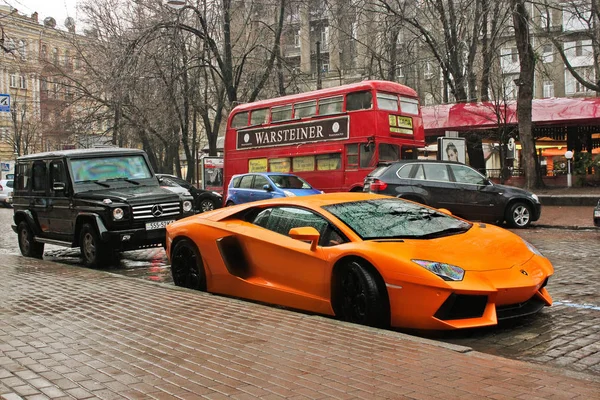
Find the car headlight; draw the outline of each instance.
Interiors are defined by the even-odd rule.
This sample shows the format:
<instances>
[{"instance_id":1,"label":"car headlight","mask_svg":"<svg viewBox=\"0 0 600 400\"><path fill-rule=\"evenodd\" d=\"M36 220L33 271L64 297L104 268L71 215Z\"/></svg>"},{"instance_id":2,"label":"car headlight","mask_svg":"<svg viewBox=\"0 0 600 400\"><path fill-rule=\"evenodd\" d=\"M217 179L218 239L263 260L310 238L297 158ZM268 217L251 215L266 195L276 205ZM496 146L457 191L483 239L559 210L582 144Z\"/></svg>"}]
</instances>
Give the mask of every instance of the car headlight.
<instances>
[{"instance_id":1,"label":"car headlight","mask_svg":"<svg viewBox=\"0 0 600 400\"><path fill-rule=\"evenodd\" d=\"M296 196L293 192L285 190L282 192L286 195L284 196L290 197L294 197Z\"/></svg>"},{"instance_id":2,"label":"car headlight","mask_svg":"<svg viewBox=\"0 0 600 400\"><path fill-rule=\"evenodd\" d=\"M543 255L537 248L527 241L523 239L522 239L523 241L526 245L529 250L535 254L540 256L544 256Z\"/></svg>"},{"instance_id":3,"label":"car headlight","mask_svg":"<svg viewBox=\"0 0 600 400\"><path fill-rule=\"evenodd\" d=\"M535 194L531 194L531 197L537 202L539 202L539 199L537 195Z\"/></svg>"},{"instance_id":4,"label":"car headlight","mask_svg":"<svg viewBox=\"0 0 600 400\"><path fill-rule=\"evenodd\" d=\"M113 211L113 219L115 220L119 220L123 219L124 215L124 212L122 208L115 208Z\"/></svg>"},{"instance_id":5,"label":"car headlight","mask_svg":"<svg viewBox=\"0 0 600 400\"><path fill-rule=\"evenodd\" d=\"M183 202L183 211L185 212L189 212L192 208L192 202L188 200L187 200Z\"/></svg>"},{"instance_id":6,"label":"car headlight","mask_svg":"<svg viewBox=\"0 0 600 400\"><path fill-rule=\"evenodd\" d=\"M424 260L417 260L413 259L412 261L428 270L441 278L446 281L461 281L464 277L465 272L462 268L449 264L432 261Z\"/></svg>"}]
</instances>

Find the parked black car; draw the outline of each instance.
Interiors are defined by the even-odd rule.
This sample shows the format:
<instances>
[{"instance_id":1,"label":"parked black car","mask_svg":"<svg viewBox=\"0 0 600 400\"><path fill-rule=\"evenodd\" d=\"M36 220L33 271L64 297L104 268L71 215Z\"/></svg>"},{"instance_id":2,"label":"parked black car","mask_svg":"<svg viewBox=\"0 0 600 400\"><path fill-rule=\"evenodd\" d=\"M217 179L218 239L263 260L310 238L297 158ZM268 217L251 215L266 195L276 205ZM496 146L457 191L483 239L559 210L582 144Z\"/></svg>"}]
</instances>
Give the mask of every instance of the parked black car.
<instances>
[{"instance_id":1,"label":"parked black car","mask_svg":"<svg viewBox=\"0 0 600 400\"><path fill-rule=\"evenodd\" d=\"M494 222L506 221L510 225L517 228L526 228L531 222L539 219L541 212L541 205L537 196L522 189L493 183L475 169L461 163L429 160L405 160L397 162L381 164L365 178L363 190L367 192L385 194L403 198L438 208L445 208L455 215L467 219Z\"/></svg>"},{"instance_id":2,"label":"parked black car","mask_svg":"<svg viewBox=\"0 0 600 400\"><path fill-rule=\"evenodd\" d=\"M177 185L187 189L194 199L194 206L197 212L203 212L213 210L223 206L223 198L221 194L211 191L197 188L193 185L185 180L174 175L166 174L156 174L161 184L173 185Z\"/></svg>"},{"instance_id":3,"label":"parked black car","mask_svg":"<svg viewBox=\"0 0 600 400\"><path fill-rule=\"evenodd\" d=\"M129 250L150 246L165 245L167 224L183 217L193 215L193 198L188 195L179 195L160 187L144 151L134 149L105 148L101 149L70 150L35 154L19 157L16 163L13 198L14 220L13 230L18 234L18 241L21 252L24 256L42 258L45 243L80 248L84 264L91 267L101 266L109 262L118 251Z\"/></svg>"},{"instance_id":4,"label":"parked black car","mask_svg":"<svg viewBox=\"0 0 600 400\"><path fill-rule=\"evenodd\" d=\"M600 200L599 200L594 210L594 216L593 214L594 221L594 225L598 227L600 227Z\"/></svg>"}]
</instances>

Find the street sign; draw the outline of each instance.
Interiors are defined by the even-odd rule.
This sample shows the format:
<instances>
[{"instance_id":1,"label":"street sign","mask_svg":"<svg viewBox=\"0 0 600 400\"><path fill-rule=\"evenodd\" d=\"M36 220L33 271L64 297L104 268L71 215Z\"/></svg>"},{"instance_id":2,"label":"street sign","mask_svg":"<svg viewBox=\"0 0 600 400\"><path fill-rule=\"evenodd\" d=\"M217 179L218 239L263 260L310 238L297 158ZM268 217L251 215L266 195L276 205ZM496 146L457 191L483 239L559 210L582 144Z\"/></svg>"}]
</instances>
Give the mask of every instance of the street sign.
<instances>
[{"instance_id":1,"label":"street sign","mask_svg":"<svg viewBox=\"0 0 600 400\"><path fill-rule=\"evenodd\" d=\"M10 95L8 94L0 94L0 112L10 112Z\"/></svg>"}]
</instances>

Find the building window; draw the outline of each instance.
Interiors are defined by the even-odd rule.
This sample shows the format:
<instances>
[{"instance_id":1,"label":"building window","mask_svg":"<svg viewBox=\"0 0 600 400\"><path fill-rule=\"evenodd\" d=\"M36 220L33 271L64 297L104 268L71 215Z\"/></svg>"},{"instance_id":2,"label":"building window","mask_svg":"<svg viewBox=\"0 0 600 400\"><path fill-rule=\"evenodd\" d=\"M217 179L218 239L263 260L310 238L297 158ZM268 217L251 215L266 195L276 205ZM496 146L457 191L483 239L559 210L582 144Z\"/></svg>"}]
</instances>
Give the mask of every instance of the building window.
<instances>
[{"instance_id":1,"label":"building window","mask_svg":"<svg viewBox=\"0 0 600 400\"><path fill-rule=\"evenodd\" d=\"M58 57L59 57L58 53L58 49L57 48L53 48L52 60L56 65L58 62Z\"/></svg>"},{"instance_id":2,"label":"building window","mask_svg":"<svg viewBox=\"0 0 600 400\"><path fill-rule=\"evenodd\" d=\"M322 72L326 72L325 73L329 72L329 65L328 63L324 63L323 65L322 63Z\"/></svg>"},{"instance_id":3,"label":"building window","mask_svg":"<svg viewBox=\"0 0 600 400\"><path fill-rule=\"evenodd\" d=\"M26 81L26 77L23 75L22 74L19 78L19 87L22 89L27 89Z\"/></svg>"},{"instance_id":4,"label":"building window","mask_svg":"<svg viewBox=\"0 0 600 400\"><path fill-rule=\"evenodd\" d=\"M13 88L17 88L18 86L18 79L17 75L13 74L11 74L10 77L10 87Z\"/></svg>"},{"instance_id":5,"label":"building window","mask_svg":"<svg viewBox=\"0 0 600 400\"><path fill-rule=\"evenodd\" d=\"M398 64L396 67L396 75L397 79L405 77L403 69L401 64Z\"/></svg>"},{"instance_id":6,"label":"building window","mask_svg":"<svg viewBox=\"0 0 600 400\"><path fill-rule=\"evenodd\" d=\"M544 81L543 84L543 98L549 98L554 97L554 83L551 81Z\"/></svg>"},{"instance_id":7,"label":"building window","mask_svg":"<svg viewBox=\"0 0 600 400\"><path fill-rule=\"evenodd\" d=\"M552 26L552 22L551 17L553 15L546 10L542 10L540 13L540 27L543 29L548 29Z\"/></svg>"},{"instance_id":8,"label":"building window","mask_svg":"<svg viewBox=\"0 0 600 400\"><path fill-rule=\"evenodd\" d=\"M517 86L514 80L519 78L519 76L517 75L505 75L504 80L504 96L506 100L515 100L517 97Z\"/></svg>"},{"instance_id":9,"label":"building window","mask_svg":"<svg viewBox=\"0 0 600 400\"><path fill-rule=\"evenodd\" d=\"M46 45L42 45L41 48L41 53L40 58L43 60L47 60L47 47Z\"/></svg>"},{"instance_id":10,"label":"building window","mask_svg":"<svg viewBox=\"0 0 600 400\"><path fill-rule=\"evenodd\" d=\"M299 30L295 32L294 37L294 47L296 48L300 48L301 44L300 46L301 40L300 41L301 35L301 31Z\"/></svg>"},{"instance_id":11,"label":"building window","mask_svg":"<svg viewBox=\"0 0 600 400\"><path fill-rule=\"evenodd\" d=\"M351 35L352 39L356 40L358 37L358 22L356 21L355 20L352 24L351 31Z\"/></svg>"},{"instance_id":12,"label":"building window","mask_svg":"<svg viewBox=\"0 0 600 400\"><path fill-rule=\"evenodd\" d=\"M593 91L586 87L574 78L567 69L565 72L565 92L567 95L578 94L591 94ZM590 82L595 82L595 75L593 67L586 67L582 68L577 68L576 71L585 81Z\"/></svg>"},{"instance_id":13,"label":"building window","mask_svg":"<svg viewBox=\"0 0 600 400\"><path fill-rule=\"evenodd\" d=\"M544 63L549 63L553 62L553 44L543 45L543 52L542 59Z\"/></svg>"},{"instance_id":14,"label":"building window","mask_svg":"<svg viewBox=\"0 0 600 400\"><path fill-rule=\"evenodd\" d=\"M563 9L563 31L580 31L590 29L589 25L587 21L590 21L591 11L585 11L580 7L576 10L571 11L567 8ZM564 6L568 8L568 5Z\"/></svg>"},{"instance_id":15,"label":"building window","mask_svg":"<svg viewBox=\"0 0 600 400\"><path fill-rule=\"evenodd\" d=\"M328 49L329 41L329 27L324 27L322 31L321 32L321 48L322 50L326 50Z\"/></svg>"},{"instance_id":16,"label":"building window","mask_svg":"<svg viewBox=\"0 0 600 400\"><path fill-rule=\"evenodd\" d=\"M433 78L433 74L434 75L432 66L430 62L426 62L424 70L424 79L429 80Z\"/></svg>"},{"instance_id":17,"label":"building window","mask_svg":"<svg viewBox=\"0 0 600 400\"><path fill-rule=\"evenodd\" d=\"M19 43L19 52L22 59L26 59L27 57L27 44L25 40L20 40Z\"/></svg>"}]
</instances>

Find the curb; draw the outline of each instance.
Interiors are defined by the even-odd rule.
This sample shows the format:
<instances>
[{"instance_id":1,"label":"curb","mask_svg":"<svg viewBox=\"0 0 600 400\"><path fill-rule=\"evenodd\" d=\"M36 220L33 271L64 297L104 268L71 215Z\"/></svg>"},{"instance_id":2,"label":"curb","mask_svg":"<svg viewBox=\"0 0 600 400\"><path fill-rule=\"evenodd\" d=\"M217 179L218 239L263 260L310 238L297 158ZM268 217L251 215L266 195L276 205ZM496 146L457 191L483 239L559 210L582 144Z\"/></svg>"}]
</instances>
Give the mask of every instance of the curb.
<instances>
[{"instance_id":1,"label":"curb","mask_svg":"<svg viewBox=\"0 0 600 400\"><path fill-rule=\"evenodd\" d=\"M533 223L530 225L530 229L534 228L551 229L569 230L588 231L599 231L600 233L600 227L590 226L583 226L575 225L571 226L565 225L557 225L541 224L537 224Z\"/></svg>"}]
</instances>

